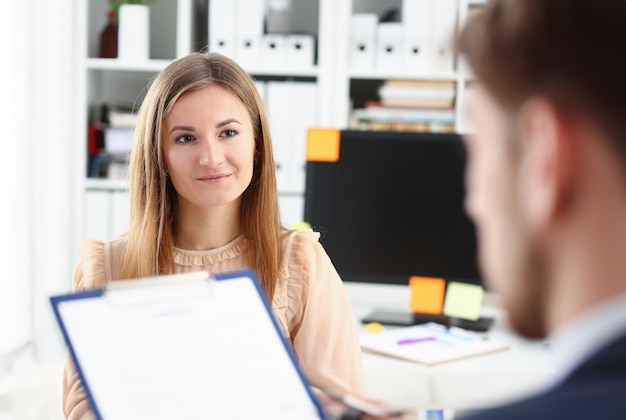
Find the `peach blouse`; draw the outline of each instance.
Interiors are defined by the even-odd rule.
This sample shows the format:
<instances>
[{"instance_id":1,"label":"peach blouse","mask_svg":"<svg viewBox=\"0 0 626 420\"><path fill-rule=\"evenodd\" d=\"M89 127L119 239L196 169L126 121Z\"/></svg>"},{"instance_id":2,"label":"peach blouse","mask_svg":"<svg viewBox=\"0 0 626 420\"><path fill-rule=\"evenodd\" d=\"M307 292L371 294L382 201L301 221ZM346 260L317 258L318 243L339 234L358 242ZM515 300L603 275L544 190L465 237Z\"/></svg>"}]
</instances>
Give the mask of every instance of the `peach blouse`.
<instances>
[{"instance_id":1,"label":"peach blouse","mask_svg":"<svg viewBox=\"0 0 626 420\"><path fill-rule=\"evenodd\" d=\"M313 385L361 395L366 394L356 322L341 280L323 247L318 241L320 234L309 230L289 232L283 241L283 257L279 272L279 277L272 305L273 312L285 336L290 340L302 370ZM118 278L126 242L124 237L107 242L88 240L83 243L74 275L74 291L101 287L112 280ZM204 270L217 273L249 267L245 242L240 236L222 247L206 251L189 251L175 248L175 273ZM67 419L85 419L94 418L79 378L72 363L68 362L65 368L63 383L63 408Z\"/></svg>"}]
</instances>

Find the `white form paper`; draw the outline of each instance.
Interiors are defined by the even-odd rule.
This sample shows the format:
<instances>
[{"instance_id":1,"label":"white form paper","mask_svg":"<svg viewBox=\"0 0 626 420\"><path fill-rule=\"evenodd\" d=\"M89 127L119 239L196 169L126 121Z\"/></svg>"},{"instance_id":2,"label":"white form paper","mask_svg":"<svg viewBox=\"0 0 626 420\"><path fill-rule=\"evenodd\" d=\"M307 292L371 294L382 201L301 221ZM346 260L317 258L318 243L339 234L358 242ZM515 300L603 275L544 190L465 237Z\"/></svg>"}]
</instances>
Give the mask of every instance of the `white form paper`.
<instances>
[{"instance_id":1,"label":"white form paper","mask_svg":"<svg viewBox=\"0 0 626 420\"><path fill-rule=\"evenodd\" d=\"M100 413L104 419L174 419L238 418L307 419L319 418L317 411L251 279L243 278L206 282L188 286L188 295L169 298L162 294L154 299L144 299L135 304L110 300L106 296L60 302L58 308L79 364Z\"/></svg>"}]
</instances>

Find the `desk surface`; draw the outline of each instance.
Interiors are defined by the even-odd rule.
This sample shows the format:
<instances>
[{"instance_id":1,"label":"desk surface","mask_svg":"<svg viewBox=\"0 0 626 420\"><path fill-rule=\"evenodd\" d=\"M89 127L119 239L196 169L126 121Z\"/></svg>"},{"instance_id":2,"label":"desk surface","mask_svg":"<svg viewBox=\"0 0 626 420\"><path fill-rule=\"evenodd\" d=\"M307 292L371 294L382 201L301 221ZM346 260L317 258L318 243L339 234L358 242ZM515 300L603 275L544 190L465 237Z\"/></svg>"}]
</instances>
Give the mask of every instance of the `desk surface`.
<instances>
[{"instance_id":1,"label":"desk surface","mask_svg":"<svg viewBox=\"0 0 626 420\"><path fill-rule=\"evenodd\" d=\"M363 360L368 390L371 397L420 408L444 408L457 409L476 408L505 402L525 395L544 386L550 379L552 371L549 349L544 342L524 340L512 333L494 296L487 296L482 315L495 316L495 324L485 335L509 343L509 349L494 353L451 362L435 366L428 366L363 351ZM376 309L406 310L408 305L408 288L395 288L364 291L363 287L347 283L346 288L358 321ZM376 299L377 304L367 299Z\"/></svg>"}]
</instances>

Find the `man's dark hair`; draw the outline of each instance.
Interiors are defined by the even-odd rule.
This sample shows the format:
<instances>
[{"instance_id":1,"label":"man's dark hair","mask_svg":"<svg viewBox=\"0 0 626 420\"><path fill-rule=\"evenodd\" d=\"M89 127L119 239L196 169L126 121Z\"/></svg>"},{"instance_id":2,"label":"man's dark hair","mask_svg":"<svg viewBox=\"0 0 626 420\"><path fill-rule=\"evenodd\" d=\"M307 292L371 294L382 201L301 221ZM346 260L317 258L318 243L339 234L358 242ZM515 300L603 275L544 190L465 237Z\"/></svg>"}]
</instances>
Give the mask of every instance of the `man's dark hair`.
<instances>
[{"instance_id":1,"label":"man's dark hair","mask_svg":"<svg viewBox=\"0 0 626 420\"><path fill-rule=\"evenodd\" d=\"M478 80L502 107L513 113L530 97L540 95L555 103L559 108L572 111L577 115L586 115L614 142L626 165L626 0L491 0L471 18L462 30L457 42L459 53L467 59Z\"/></svg>"}]
</instances>

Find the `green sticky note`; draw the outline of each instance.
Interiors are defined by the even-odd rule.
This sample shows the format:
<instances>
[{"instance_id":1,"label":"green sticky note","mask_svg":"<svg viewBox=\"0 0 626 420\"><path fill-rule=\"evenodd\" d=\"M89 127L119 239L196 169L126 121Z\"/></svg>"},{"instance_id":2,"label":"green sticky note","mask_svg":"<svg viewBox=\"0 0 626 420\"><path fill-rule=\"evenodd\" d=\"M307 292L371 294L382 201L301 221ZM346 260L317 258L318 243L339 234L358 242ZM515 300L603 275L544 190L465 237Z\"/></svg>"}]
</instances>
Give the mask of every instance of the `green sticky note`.
<instances>
[{"instance_id":1,"label":"green sticky note","mask_svg":"<svg viewBox=\"0 0 626 420\"><path fill-rule=\"evenodd\" d=\"M449 282L444 301L443 314L448 316L453 317L471 320L477 320L480 316L480 311L484 294L484 289L479 285L475 285L466 283L454 282Z\"/></svg>"},{"instance_id":2,"label":"green sticky note","mask_svg":"<svg viewBox=\"0 0 626 420\"><path fill-rule=\"evenodd\" d=\"M292 223L291 228L292 230L296 230L297 231L302 230L311 229L311 225L307 222L303 221L298 222Z\"/></svg>"}]
</instances>

